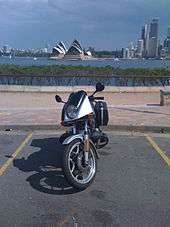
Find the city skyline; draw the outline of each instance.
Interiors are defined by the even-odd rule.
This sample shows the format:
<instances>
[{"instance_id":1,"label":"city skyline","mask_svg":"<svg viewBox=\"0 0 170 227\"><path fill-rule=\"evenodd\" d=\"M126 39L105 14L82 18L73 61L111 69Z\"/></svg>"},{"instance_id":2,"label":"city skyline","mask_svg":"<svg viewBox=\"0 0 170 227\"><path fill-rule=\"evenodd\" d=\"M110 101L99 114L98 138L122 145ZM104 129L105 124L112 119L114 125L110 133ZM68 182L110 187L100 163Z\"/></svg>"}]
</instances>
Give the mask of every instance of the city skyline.
<instances>
[{"instance_id":1,"label":"city skyline","mask_svg":"<svg viewBox=\"0 0 170 227\"><path fill-rule=\"evenodd\" d=\"M126 59L139 58L144 58L149 59L147 58L158 59L170 59L170 26L168 26L167 30L167 34L162 42L160 41L159 26L159 18L155 18L150 21L150 23L143 25L141 29L141 34L139 39L135 42L131 41L128 46L129 47L123 48L122 49L122 57Z\"/></svg>"},{"instance_id":2,"label":"city skyline","mask_svg":"<svg viewBox=\"0 0 170 227\"><path fill-rule=\"evenodd\" d=\"M0 46L8 44L16 48L28 48L43 47L47 41L52 46L57 41L62 40L66 42L75 38L81 41L85 47L92 46L96 49L112 49L124 47L128 41L138 39L139 29L143 23L147 23L153 18L158 17L160 21L160 37L162 41L166 35L166 31L169 24L169 16L170 6L167 1L149 0L141 0L137 1L133 0L125 0L119 1L115 0L101 1L103 0L93 1L88 0L86 1L75 0L71 1L65 0L15 0L0 0L0 19L1 23L0 38Z\"/></svg>"},{"instance_id":3,"label":"city skyline","mask_svg":"<svg viewBox=\"0 0 170 227\"><path fill-rule=\"evenodd\" d=\"M148 21L148 24L143 24L140 31L139 26L138 27L139 35L137 32L136 37L137 37L136 41L132 40L126 40L126 44L129 43L129 44L132 43L137 47L140 41L143 40L144 43L142 44L146 49L145 45L146 45L145 40L147 37L144 37L148 35L148 39L149 38L151 38L149 33L147 33L150 31L148 30L151 22L152 23L155 20L157 20L158 25L157 32L157 46L159 42L160 43L164 43L164 42L166 38L170 38L170 26L167 26L167 30L164 32L165 34L164 36L160 34L159 18L155 18L149 23ZM44 49L44 48L47 49L49 45L50 48L50 46L48 42L45 43L44 41L44 45L36 47L28 47L28 46L24 48L20 47L13 47L7 43L3 44L0 48L2 51L2 48L6 47L11 49L11 48L20 50L25 49L25 50ZM118 47L120 48L116 47L113 49L109 48L108 51L124 48L123 46ZM52 50L54 46L59 40L51 44L51 48ZM88 45L85 45L86 49L87 49L93 45L86 46ZM68 40L66 41L62 41L68 45ZM103 50L107 50L101 47L99 49ZM98 50L97 48L96 50Z\"/></svg>"}]
</instances>

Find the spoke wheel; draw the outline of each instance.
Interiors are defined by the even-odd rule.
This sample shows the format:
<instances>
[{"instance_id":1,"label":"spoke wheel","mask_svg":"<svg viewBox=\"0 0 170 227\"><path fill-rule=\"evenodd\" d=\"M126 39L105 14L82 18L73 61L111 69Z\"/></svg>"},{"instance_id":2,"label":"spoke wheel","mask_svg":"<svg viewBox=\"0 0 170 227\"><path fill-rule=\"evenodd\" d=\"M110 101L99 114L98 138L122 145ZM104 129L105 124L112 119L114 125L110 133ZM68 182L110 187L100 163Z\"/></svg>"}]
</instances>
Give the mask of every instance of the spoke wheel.
<instances>
[{"instance_id":1,"label":"spoke wheel","mask_svg":"<svg viewBox=\"0 0 170 227\"><path fill-rule=\"evenodd\" d=\"M84 161L84 159L82 142L79 140L75 140L67 146L65 151L63 155L63 170L68 181L72 186L80 189L84 189L88 187L91 184L95 177L97 169L97 161L95 152L94 147L90 146L89 156L89 160L87 164L85 166Z\"/></svg>"}]
</instances>

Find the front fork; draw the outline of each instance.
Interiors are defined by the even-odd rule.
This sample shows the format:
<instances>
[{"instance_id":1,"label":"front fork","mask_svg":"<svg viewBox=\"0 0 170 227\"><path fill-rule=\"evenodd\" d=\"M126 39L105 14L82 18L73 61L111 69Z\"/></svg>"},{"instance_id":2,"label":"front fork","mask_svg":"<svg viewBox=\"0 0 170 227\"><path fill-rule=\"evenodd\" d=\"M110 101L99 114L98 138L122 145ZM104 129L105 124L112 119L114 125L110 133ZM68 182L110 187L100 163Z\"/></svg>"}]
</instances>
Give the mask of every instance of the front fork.
<instances>
[{"instance_id":1,"label":"front fork","mask_svg":"<svg viewBox=\"0 0 170 227\"><path fill-rule=\"evenodd\" d=\"M88 125L86 120L85 124L84 137L84 158L85 164L88 164L89 155L90 147L90 140L88 130Z\"/></svg>"}]
</instances>

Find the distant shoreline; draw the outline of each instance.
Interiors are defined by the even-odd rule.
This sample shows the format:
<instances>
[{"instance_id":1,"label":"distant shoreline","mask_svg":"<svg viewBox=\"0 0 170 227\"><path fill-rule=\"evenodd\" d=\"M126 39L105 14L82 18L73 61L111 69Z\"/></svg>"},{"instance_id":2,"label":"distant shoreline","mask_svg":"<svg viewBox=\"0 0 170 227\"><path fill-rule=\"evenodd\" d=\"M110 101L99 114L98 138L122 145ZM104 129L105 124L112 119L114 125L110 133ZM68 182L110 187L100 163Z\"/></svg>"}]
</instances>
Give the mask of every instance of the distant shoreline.
<instances>
[{"instance_id":1,"label":"distant shoreline","mask_svg":"<svg viewBox=\"0 0 170 227\"><path fill-rule=\"evenodd\" d=\"M30 58L35 59L33 58L42 59L40 58L44 59L44 58L49 60L53 60L56 61L54 60L69 61L67 60L72 61L85 61L102 60L106 60L127 61L125 60L131 61L135 60L136 62L136 60L143 61L141 60L147 61L145 60L150 61L170 61L170 58L162 58L164 59L160 58L122 58L106 57L94 57L82 59L66 59L53 56L24 56L15 55L15 56L11 58ZM9 58L9 55L5 55L3 56L4 55L0 56L1 59L1 57L4 58Z\"/></svg>"},{"instance_id":2,"label":"distant shoreline","mask_svg":"<svg viewBox=\"0 0 170 227\"><path fill-rule=\"evenodd\" d=\"M47 76L70 77L114 77L118 76L125 77L170 77L170 68L156 68L152 69L148 68L127 68L123 69L118 67L106 66L101 67L95 66L88 66L76 65L78 66L70 65L56 65L26 66L22 66L10 64L0 64L0 77L1 75L12 76L36 76L36 77L40 76L44 76L49 77Z\"/></svg>"},{"instance_id":3,"label":"distant shoreline","mask_svg":"<svg viewBox=\"0 0 170 227\"><path fill-rule=\"evenodd\" d=\"M34 66L38 67L41 66L46 67L44 66L49 66L53 67L53 65L58 65L63 66L61 65L72 66L81 66L88 67L86 66L102 68L103 67L110 66L114 68L126 69L131 68L142 68L146 69L165 68L170 68L170 60L157 60L151 59L147 60L141 59L122 59L118 60L118 59L101 58L90 60L91 59L85 60L70 60L66 59L66 60L61 59L51 60L45 57L36 58L30 57L11 57L13 58L7 57L0 57L0 65L12 65L26 67L30 66Z\"/></svg>"}]
</instances>

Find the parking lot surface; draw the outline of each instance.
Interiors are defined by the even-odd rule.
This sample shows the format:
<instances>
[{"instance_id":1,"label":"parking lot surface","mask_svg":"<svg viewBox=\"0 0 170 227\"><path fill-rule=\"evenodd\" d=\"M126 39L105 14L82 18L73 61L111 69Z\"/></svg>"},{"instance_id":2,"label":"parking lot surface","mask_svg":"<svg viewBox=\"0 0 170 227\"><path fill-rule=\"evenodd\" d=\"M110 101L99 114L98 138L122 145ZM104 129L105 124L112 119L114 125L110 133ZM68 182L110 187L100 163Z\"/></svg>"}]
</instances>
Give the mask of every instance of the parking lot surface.
<instances>
[{"instance_id":1,"label":"parking lot surface","mask_svg":"<svg viewBox=\"0 0 170 227\"><path fill-rule=\"evenodd\" d=\"M61 132L48 131L38 132L0 132L0 226L4 227L47 226L67 226L71 227L88 226L100 227L120 226L141 227L139 226L170 227L170 135L158 134L147 135L137 133L109 132L110 143L104 148L100 150L100 158L98 164L98 172L95 182L87 189L81 192L74 189L68 184L63 175L61 168L61 156L64 151L63 147L59 144L58 139Z\"/></svg>"}]
</instances>

